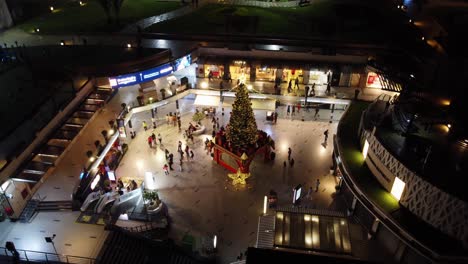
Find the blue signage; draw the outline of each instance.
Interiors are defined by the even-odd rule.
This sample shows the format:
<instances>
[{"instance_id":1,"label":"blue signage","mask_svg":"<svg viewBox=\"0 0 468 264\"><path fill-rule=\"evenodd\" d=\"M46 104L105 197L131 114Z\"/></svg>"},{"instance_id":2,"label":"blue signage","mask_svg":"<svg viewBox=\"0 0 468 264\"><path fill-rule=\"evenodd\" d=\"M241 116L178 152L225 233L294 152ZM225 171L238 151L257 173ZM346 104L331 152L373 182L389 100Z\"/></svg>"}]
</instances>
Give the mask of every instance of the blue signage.
<instances>
[{"instance_id":1,"label":"blue signage","mask_svg":"<svg viewBox=\"0 0 468 264\"><path fill-rule=\"evenodd\" d=\"M142 82L150 81L171 74L175 71L181 70L191 65L191 55L189 54L174 61L170 63L168 63L146 70L135 73L116 76L117 77L110 77L109 82L112 87L120 87L138 84Z\"/></svg>"},{"instance_id":2,"label":"blue signage","mask_svg":"<svg viewBox=\"0 0 468 264\"><path fill-rule=\"evenodd\" d=\"M160 66L136 73L121 75L114 77L109 78L110 85L113 87L120 87L138 84L142 82L150 81L170 74L174 72L171 63L167 63Z\"/></svg>"}]
</instances>

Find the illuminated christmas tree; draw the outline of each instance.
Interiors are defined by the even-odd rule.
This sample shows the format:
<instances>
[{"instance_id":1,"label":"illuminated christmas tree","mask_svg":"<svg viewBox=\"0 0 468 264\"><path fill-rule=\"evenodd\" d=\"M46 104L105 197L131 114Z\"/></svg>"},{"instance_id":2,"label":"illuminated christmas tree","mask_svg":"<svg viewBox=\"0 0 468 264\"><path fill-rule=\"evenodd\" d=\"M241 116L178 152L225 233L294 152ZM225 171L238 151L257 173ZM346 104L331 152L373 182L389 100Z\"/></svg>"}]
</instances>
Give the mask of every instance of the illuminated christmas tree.
<instances>
[{"instance_id":1,"label":"illuminated christmas tree","mask_svg":"<svg viewBox=\"0 0 468 264\"><path fill-rule=\"evenodd\" d=\"M237 151L243 148L256 143L257 139L258 131L256 122L249 97L249 95L245 85L241 84L238 89L236 93L236 98L232 106L232 112L230 117L229 126L226 132L227 139L228 139L234 151L238 152Z\"/></svg>"}]
</instances>

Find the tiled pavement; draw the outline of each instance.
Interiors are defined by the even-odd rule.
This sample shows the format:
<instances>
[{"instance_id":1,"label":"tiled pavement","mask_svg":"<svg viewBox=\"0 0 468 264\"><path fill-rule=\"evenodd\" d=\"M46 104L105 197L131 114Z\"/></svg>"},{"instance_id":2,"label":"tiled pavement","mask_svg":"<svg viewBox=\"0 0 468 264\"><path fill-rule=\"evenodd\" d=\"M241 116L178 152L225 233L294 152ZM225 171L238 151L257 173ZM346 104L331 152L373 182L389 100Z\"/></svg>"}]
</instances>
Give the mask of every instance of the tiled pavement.
<instances>
[{"instance_id":1,"label":"tiled pavement","mask_svg":"<svg viewBox=\"0 0 468 264\"><path fill-rule=\"evenodd\" d=\"M155 175L157 188L161 198L169 207L169 213L173 221L172 237L180 240L187 231L199 239L217 235L219 240L219 255L222 264L234 261L239 252L255 244L257 219L262 210L264 196L272 189L278 192L280 204L290 204L292 188L299 184L315 187L314 183L317 178L321 181L319 192L311 194L311 199L305 200L303 206L334 209L340 207L333 199L335 178L328 173L331 164L332 136L329 137L326 148L323 147L323 132L329 128L331 136L336 128L336 121L329 125L328 119L329 111L323 110L323 120L304 122L300 121L301 114L287 119L284 108L279 108L278 124L273 125L265 120L265 111L255 110L258 127L271 135L276 142L277 150L277 158L275 162L266 164L258 157L252 165L252 176L245 187L234 187L228 179L226 170L214 163L204 150L203 141L207 135L197 136L193 144L188 143L195 153L195 160L191 162L183 161L183 172L179 172L177 146L179 140L186 143L177 127L165 125L159 126L154 133L161 133L164 145L151 149L146 140L153 130L137 132L137 137L130 142L128 151L116 172L117 177L143 177L144 172L151 171ZM182 124L186 127L194 109L192 100L181 100ZM174 169L169 176L164 175L162 168L165 162L164 147L175 155ZM287 150L289 146L293 149L294 167L283 168L283 161L287 161ZM141 124L141 121L150 119L150 113L142 113L134 116L133 124ZM219 115L221 126L229 120L229 109L225 109L226 116ZM161 113L176 110L172 103L157 111ZM211 134L211 122L207 118L204 123L208 128L205 134ZM144 164L142 170L137 169L137 162ZM314 115L310 112L305 115Z\"/></svg>"}]
</instances>

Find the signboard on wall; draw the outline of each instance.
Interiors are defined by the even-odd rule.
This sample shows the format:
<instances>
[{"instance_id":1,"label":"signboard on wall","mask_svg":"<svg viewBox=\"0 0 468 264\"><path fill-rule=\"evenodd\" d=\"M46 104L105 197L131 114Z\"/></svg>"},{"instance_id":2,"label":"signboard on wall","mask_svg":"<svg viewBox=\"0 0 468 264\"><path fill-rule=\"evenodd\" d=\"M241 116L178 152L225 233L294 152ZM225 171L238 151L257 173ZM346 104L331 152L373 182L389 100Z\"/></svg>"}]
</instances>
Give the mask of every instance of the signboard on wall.
<instances>
[{"instance_id":1,"label":"signboard on wall","mask_svg":"<svg viewBox=\"0 0 468 264\"><path fill-rule=\"evenodd\" d=\"M174 61L174 71L178 71L186 68L190 66L192 62L190 53L189 55L187 55Z\"/></svg>"},{"instance_id":2,"label":"signboard on wall","mask_svg":"<svg viewBox=\"0 0 468 264\"><path fill-rule=\"evenodd\" d=\"M109 82L112 87L120 87L133 85L149 81L172 74L175 71L181 70L186 68L190 66L192 62L191 53L172 62L161 65L153 68L138 72L129 74L121 75L114 77L109 77Z\"/></svg>"}]
</instances>

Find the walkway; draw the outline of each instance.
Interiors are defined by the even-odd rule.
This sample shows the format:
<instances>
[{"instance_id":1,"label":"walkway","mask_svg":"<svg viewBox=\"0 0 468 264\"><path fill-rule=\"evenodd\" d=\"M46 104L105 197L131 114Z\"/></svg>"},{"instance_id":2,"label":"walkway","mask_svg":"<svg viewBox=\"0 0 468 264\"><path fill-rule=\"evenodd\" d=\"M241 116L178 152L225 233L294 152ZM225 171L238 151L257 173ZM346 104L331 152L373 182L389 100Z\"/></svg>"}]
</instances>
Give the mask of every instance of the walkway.
<instances>
[{"instance_id":1,"label":"walkway","mask_svg":"<svg viewBox=\"0 0 468 264\"><path fill-rule=\"evenodd\" d=\"M194 151L195 160L191 162L184 160L183 171L179 171L179 155L177 151L177 141L182 141L185 148L186 141L176 127L162 123L154 130L145 131L140 127L143 120L149 121L151 117L150 112L144 112L134 115L132 122L138 130L136 138L128 142L129 149L116 172L117 177L135 177L142 178L146 171L152 172L155 178L156 187L163 202L168 205L170 215L173 222L170 236L178 242L187 232L197 238L197 242L217 234L220 264L234 261L239 252L244 252L248 246L254 246L256 241L257 221L263 206L263 198L272 188L279 194L279 205L290 205L292 190L298 183L304 186L304 197L310 187L315 188L315 180L320 179L321 184L318 192L311 193L308 199L304 199L303 206L325 209L341 209L341 204L333 199L336 185L335 177L331 176L329 172L332 150L332 137L324 144L323 132L328 129L331 136L334 132L342 111L335 111L333 124L329 124L330 110L320 110L319 119L315 120L313 111L307 113L302 110L293 117L287 117L285 107L280 107L278 111L279 115L278 124L273 125L265 120L266 110L254 110L258 128L270 134L276 143L276 158L274 162L264 163L261 157L256 158L251 168L252 176L245 187L233 186L227 176L228 171L213 162L204 149L203 141L210 136L212 129L210 119L202 120L207 129L204 135L195 137L194 143L188 142L188 146ZM182 125L185 130L195 109L193 98L179 100L182 117ZM175 155L174 169L167 177L161 169L165 163L164 152L166 148ZM163 145L156 148L148 148L147 139L153 132L162 136ZM225 116L220 115L221 109L217 109L220 125L226 125L229 119L230 107L225 107ZM175 104L172 103L158 109L159 118L169 112L175 112ZM290 167L287 157L288 146L292 148L292 157L295 161L294 167ZM137 164L143 164L142 169L137 168ZM306 122L301 121L303 115ZM286 167L282 166L286 161Z\"/></svg>"}]
</instances>

